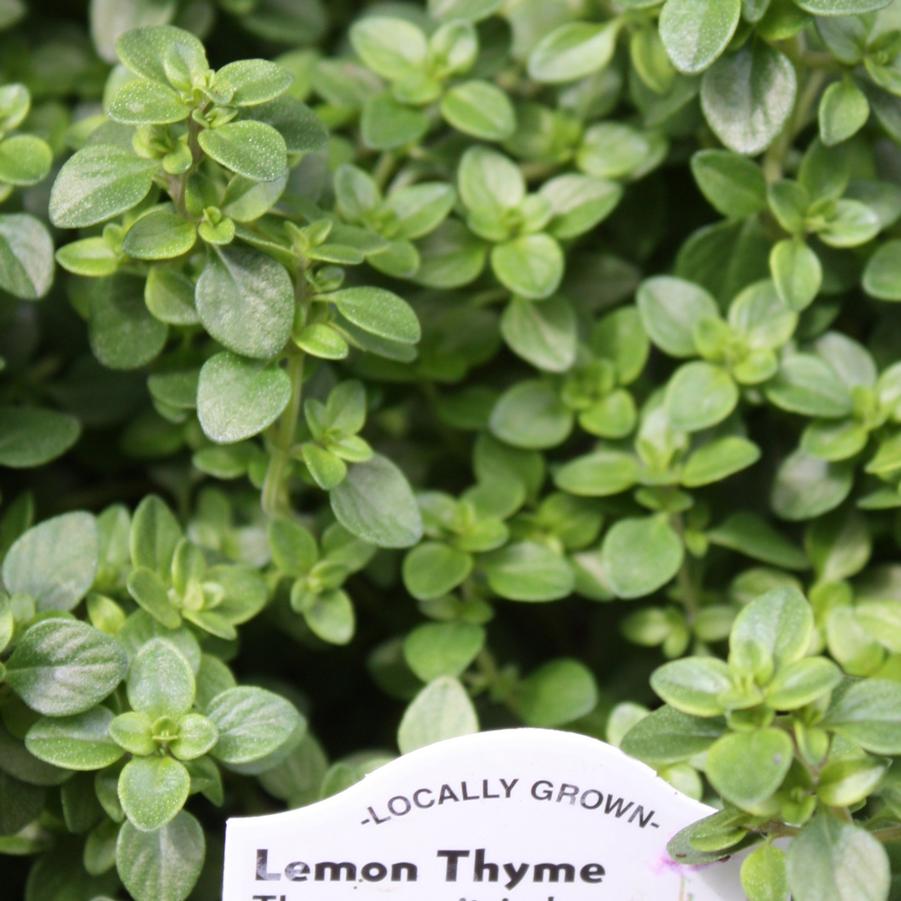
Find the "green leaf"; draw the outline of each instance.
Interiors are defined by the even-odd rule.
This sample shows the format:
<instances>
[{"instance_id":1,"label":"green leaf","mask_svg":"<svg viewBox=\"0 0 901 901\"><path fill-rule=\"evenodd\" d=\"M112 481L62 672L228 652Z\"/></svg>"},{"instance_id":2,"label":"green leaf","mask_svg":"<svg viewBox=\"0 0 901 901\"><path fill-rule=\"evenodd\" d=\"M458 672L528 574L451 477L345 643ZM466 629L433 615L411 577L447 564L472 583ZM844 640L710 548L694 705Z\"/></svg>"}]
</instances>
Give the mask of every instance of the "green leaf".
<instances>
[{"instance_id":1,"label":"green leaf","mask_svg":"<svg viewBox=\"0 0 901 901\"><path fill-rule=\"evenodd\" d=\"M72 620L53 618L36 622L22 635L6 665L6 681L30 708L46 716L69 716L87 711L106 697L118 686L127 671L127 657L117 641L83 623Z\"/></svg>"},{"instance_id":2,"label":"green leaf","mask_svg":"<svg viewBox=\"0 0 901 901\"><path fill-rule=\"evenodd\" d=\"M740 875L742 886L750 901L789 901L789 892L787 868L785 853L779 848L769 843L765 843L757 848L742 861Z\"/></svg>"},{"instance_id":3,"label":"green leaf","mask_svg":"<svg viewBox=\"0 0 901 901\"><path fill-rule=\"evenodd\" d=\"M594 403L590 407L579 414L578 419L580 426L589 433L599 437L613 439L627 437L633 430L637 420L637 412L634 399L628 391L617 389Z\"/></svg>"},{"instance_id":4,"label":"green leaf","mask_svg":"<svg viewBox=\"0 0 901 901\"><path fill-rule=\"evenodd\" d=\"M788 873L792 897L799 901L882 901L889 896L891 879L889 862L884 846L864 829L854 823L841 820L827 811L820 811L801 831L788 847Z\"/></svg>"},{"instance_id":5,"label":"green leaf","mask_svg":"<svg viewBox=\"0 0 901 901\"><path fill-rule=\"evenodd\" d=\"M422 535L422 522L418 506L405 476L397 466L385 457L376 454L368 461L352 465L345 480L330 493L331 507L338 521L352 534L379 547L399 548L408 547L418 543Z\"/></svg>"},{"instance_id":6,"label":"green leaf","mask_svg":"<svg viewBox=\"0 0 901 901\"><path fill-rule=\"evenodd\" d=\"M778 223L790 234L800 238L803 233L807 228L806 217L812 203L809 191L798 182L788 178L784 178L767 185L767 202L773 215Z\"/></svg>"},{"instance_id":7,"label":"green leaf","mask_svg":"<svg viewBox=\"0 0 901 901\"><path fill-rule=\"evenodd\" d=\"M249 223L259 218L271 209L283 195L287 181L287 175L269 182L258 182L235 175L230 181L221 202L221 211L226 217L239 223ZM217 229L227 229L223 236L228 237L229 228L227 221L223 220Z\"/></svg>"},{"instance_id":8,"label":"green leaf","mask_svg":"<svg viewBox=\"0 0 901 901\"><path fill-rule=\"evenodd\" d=\"M11 185L24 186L34 185L42 181L50 171L53 159L52 151L44 140L30 135L15 135L0 141L0 183L4 182Z\"/></svg>"},{"instance_id":9,"label":"green leaf","mask_svg":"<svg viewBox=\"0 0 901 901\"><path fill-rule=\"evenodd\" d=\"M720 718L692 716L669 706L663 706L643 718L627 732L621 743L622 750L629 755L650 763L659 764L676 763L690 758L707 750L725 732L725 722Z\"/></svg>"},{"instance_id":10,"label":"green leaf","mask_svg":"<svg viewBox=\"0 0 901 901\"><path fill-rule=\"evenodd\" d=\"M456 199L456 192L451 185L438 182L425 182L393 190L385 202L396 218L399 235L410 240L422 237L433 232L445 219L453 207Z\"/></svg>"},{"instance_id":11,"label":"green leaf","mask_svg":"<svg viewBox=\"0 0 901 901\"><path fill-rule=\"evenodd\" d=\"M901 608L894 604L894 600L883 600L869 599L858 604L856 608L857 619L860 623L870 634L891 651L898 653L901 646Z\"/></svg>"},{"instance_id":12,"label":"green leaf","mask_svg":"<svg viewBox=\"0 0 901 901\"><path fill-rule=\"evenodd\" d=\"M45 791L40 787L23 782L0 770L0 836L12 836L24 829L41 815L45 802ZM4 852L9 853L6 847Z\"/></svg>"},{"instance_id":13,"label":"green leaf","mask_svg":"<svg viewBox=\"0 0 901 901\"><path fill-rule=\"evenodd\" d=\"M261 432L275 421L289 403L292 390L290 378L285 370L277 366L244 359L228 352L221 352L208 359L201 369L197 397L198 418L205 434L216 443L236 443Z\"/></svg>"},{"instance_id":14,"label":"green leaf","mask_svg":"<svg viewBox=\"0 0 901 901\"><path fill-rule=\"evenodd\" d=\"M268 527L268 538L273 562L280 572L290 576L297 577L307 574L317 561L319 556L316 541L308 529L293 520L281 517L272 520Z\"/></svg>"},{"instance_id":15,"label":"green leaf","mask_svg":"<svg viewBox=\"0 0 901 901\"><path fill-rule=\"evenodd\" d=\"M705 771L716 791L727 801L751 812L761 808L766 801L778 790L786 776L794 758L791 739L787 733L777 728L765 728L757 731L736 733L720 738L707 752Z\"/></svg>"},{"instance_id":16,"label":"green leaf","mask_svg":"<svg viewBox=\"0 0 901 901\"><path fill-rule=\"evenodd\" d=\"M667 663L655 670L651 677L651 687L665 702L683 713L695 716L710 717L719 715L725 710L725 704L719 699L732 689L732 681L729 669L725 662L713 657L688 657Z\"/></svg>"},{"instance_id":17,"label":"green leaf","mask_svg":"<svg viewBox=\"0 0 901 901\"><path fill-rule=\"evenodd\" d=\"M400 80L425 71L428 49L426 38L422 30L410 22L403 19L384 16L372 15L364 18L354 24L350 31L350 39L355 51L368 68L390 81Z\"/></svg>"},{"instance_id":18,"label":"green leaf","mask_svg":"<svg viewBox=\"0 0 901 901\"><path fill-rule=\"evenodd\" d=\"M780 408L810 417L841 418L852 414L853 404L850 392L827 362L816 356L808 354L794 354L783 360L778 374L765 388L768 401Z\"/></svg>"},{"instance_id":19,"label":"green leaf","mask_svg":"<svg viewBox=\"0 0 901 901\"><path fill-rule=\"evenodd\" d=\"M623 189L617 182L575 174L564 174L546 181L541 187L539 195L550 203L552 218L547 231L557 239L564 240L575 237L591 230L610 214L622 199Z\"/></svg>"},{"instance_id":20,"label":"green leaf","mask_svg":"<svg viewBox=\"0 0 901 901\"><path fill-rule=\"evenodd\" d=\"M295 337L295 343L303 350L312 356L322 359L336 360L345 359L349 353L349 346L346 340L334 329L322 323L312 323L301 330Z\"/></svg>"},{"instance_id":21,"label":"green leaf","mask_svg":"<svg viewBox=\"0 0 901 901\"><path fill-rule=\"evenodd\" d=\"M825 727L831 729L867 750L877 754L895 755L901 753L901 684L885 679L870 678L865 680L854 681L838 690L822 722Z\"/></svg>"},{"instance_id":22,"label":"green leaf","mask_svg":"<svg viewBox=\"0 0 901 901\"><path fill-rule=\"evenodd\" d=\"M194 224L166 208L157 208L140 217L129 229L123 241L122 248L126 254L136 259L149 260L171 259L188 252L196 243L196 230Z\"/></svg>"},{"instance_id":23,"label":"green leaf","mask_svg":"<svg viewBox=\"0 0 901 901\"><path fill-rule=\"evenodd\" d=\"M478 732L479 728L478 717L470 699L460 682L453 678L445 676L434 680L422 689L406 709L398 730L398 744L401 752L405 754L439 741Z\"/></svg>"},{"instance_id":24,"label":"green leaf","mask_svg":"<svg viewBox=\"0 0 901 901\"><path fill-rule=\"evenodd\" d=\"M590 346L601 358L613 361L620 385L628 385L635 381L644 369L650 350L650 343L637 308L633 306L625 306L603 316L591 331Z\"/></svg>"},{"instance_id":25,"label":"green leaf","mask_svg":"<svg viewBox=\"0 0 901 901\"><path fill-rule=\"evenodd\" d=\"M794 521L812 519L838 507L851 491L854 475L853 467L844 462L830 463L813 457L801 450L797 450L783 460L777 471L771 494L771 505L774 512L783 519Z\"/></svg>"},{"instance_id":26,"label":"green leaf","mask_svg":"<svg viewBox=\"0 0 901 901\"><path fill-rule=\"evenodd\" d=\"M673 65L682 73L692 75L705 71L722 54L734 35L740 20L742 8L741 0L667 0L661 13L659 22L660 36Z\"/></svg>"},{"instance_id":27,"label":"green leaf","mask_svg":"<svg viewBox=\"0 0 901 901\"><path fill-rule=\"evenodd\" d=\"M567 438L573 426L573 414L562 404L553 386L545 381L529 380L520 383L509 389L500 397L491 414L490 427L495 436L513 446L528 449L542 449L557 446Z\"/></svg>"},{"instance_id":28,"label":"green leaf","mask_svg":"<svg viewBox=\"0 0 901 901\"><path fill-rule=\"evenodd\" d=\"M654 344L672 357L690 357L696 354L694 331L696 324L705 318L718 317L719 310L713 297L703 288L682 279L663 276L645 280L638 289L637 303L644 327Z\"/></svg>"},{"instance_id":29,"label":"green leaf","mask_svg":"<svg viewBox=\"0 0 901 901\"><path fill-rule=\"evenodd\" d=\"M526 187L524 178L518 166L502 154L482 147L471 147L463 154L458 171L458 184L460 196L467 209L491 217L503 216L504 212L518 208L526 198Z\"/></svg>"},{"instance_id":30,"label":"green leaf","mask_svg":"<svg viewBox=\"0 0 901 901\"><path fill-rule=\"evenodd\" d=\"M787 306L796 311L801 311L810 305L819 293L823 279L822 265L817 255L806 243L798 239L786 239L775 244L770 257L770 270L779 296Z\"/></svg>"},{"instance_id":31,"label":"green leaf","mask_svg":"<svg viewBox=\"0 0 901 901\"><path fill-rule=\"evenodd\" d=\"M119 257L117 253L103 237L91 237L72 242L58 249L56 253L56 260L65 269L73 274L96 278L106 277L114 274L119 267Z\"/></svg>"},{"instance_id":32,"label":"green leaf","mask_svg":"<svg viewBox=\"0 0 901 901\"><path fill-rule=\"evenodd\" d=\"M189 713L178 720L178 738L169 745L169 749L174 756L183 761L192 760L199 758L211 750L218 740L218 731L212 722L205 716L195 713Z\"/></svg>"},{"instance_id":33,"label":"green leaf","mask_svg":"<svg viewBox=\"0 0 901 901\"><path fill-rule=\"evenodd\" d=\"M320 488L327 491L334 488L346 478L347 468L343 460L329 451L311 442L305 442L301 448L302 457L312 478Z\"/></svg>"},{"instance_id":34,"label":"green leaf","mask_svg":"<svg viewBox=\"0 0 901 901\"><path fill-rule=\"evenodd\" d=\"M689 432L698 431L714 426L730 415L739 402L739 391L728 372L721 367L702 361L694 361L679 367L667 386L665 397L666 410L673 427Z\"/></svg>"},{"instance_id":35,"label":"green leaf","mask_svg":"<svg viewBox=\"0 0 901 901\"><path fill-rule=\"evenodd\" d=\"M874 25L873 18L868 16L841 16L839 17L821 17L816 20L816 28L825 45L837 60L852 66L861 63Z\"/></svg>"},{"instance_id":36,"label":"green leaf","mask_svg":"<svg viewBox=\"0 0 901 901\"><path fill-rule=\"evenodd\" d=\"M108 727L109 736L124 750L136 756L150 756L156 753L158 747L153 737L154 723L147 715L132 711L128 711L115 717Z\"/></svg>"},{"instance_id":37,"label":"green leaf","mask_svg":"<svg viewBox=\"0 0 901 901\"><path fill-rule=\"evenodd\" d=\"M863 203L853 200L843 199L835 202L834 208L824 216L825 224L817 230L818 237L826 244L832 247L841 248L857 247L868 242L877 235L881 227L880 219L875 211Z\"/></svg>"},{"instance_id":38,"label":"green leaf","mask_svg":"<svg viewBox=\"0 0 901 901\"><path fill-rule=\"evenodd\" d=\"M512 351L537 368L552 372L564 372L575 363L578 338L575 313L568 300L562 297L553 297L539 303L514 297L506 307L501 318L501 333Z\"/></svg>"},{"instance_id":39,"label":"green leaf","mask_svg":"<svg viewBox=\"0 0 901 901\"><path fill-rule=\"evenodd\" d=\"M747 834L747 814L733 807L726 807L681 829L667 844L666 849L670 858L682 865L691 866L705 865L721 861L756 842L757 836Z\"/></svg>"},{"instance_id":40,"label":"green leaf","mask_svg":"<svg viewBox=\"0 0 901 901\"><path fill-rule=\"evenodd\" d=\"M165 345L168 334L167 325L152 317L145 303L140 279L129 275L116 275L93 284L90 300L89 338L92 352L102 364L110 369L127 370L141 367L156 357Z\"/></svg>"},{"instance_id":41,"label":"green leaf","mask_svg":"<svg viewBox=\"0 0 901 901\"><path fill-rule=\"evenodd\" d=\"M272 181L283 174L287 166L287 148L284 138L274 127L262 122L243 120L229 122L215 128L202 130L196 140L205 154L228 169L253 181Z\"/></svg>"},{"instance_id":42,"label":"green leaf","mask_svg":"<svg viewBox=\"0 0 901 901\"><path fill-rule=\"evenodd\" d=\"M195 286L193 281L172 267L156 266L150 269L145 286L144 296L147 307L155 318L162 322L177 325L196 325L200 321L194 305Z\"/></svg>"},{"instance_id":43,"label":"green leaf","mask_svg":"<svg viewBox=\"0 0 901 901\"><path fill-rule=\"evenodd\" d=\"M796 0L798 6L811 14L819 16L835 16L858 15L876 11L890 5L893 0Z\"/></svg>"},{"instance_id":44,"label":"green leaf","mask_svg":"<svg viewBox=\"0 0 901 901\"><path fill-rule=\"evenodd\" d=\"M213 91L229 94L229 105L241 107L255 106L273 100L281 95L290 88L294 79L289 70L275 63L262 59L248 59L230 63L217 70L213 83Z\"/></svg>"},{"instance_id":45,"label":"green leaf","mask_svg":"<svg viewBox=\"0 0 901 901\"><path fill-rule=\"evenodd\" d=\"M115 854L118 874L128 892L138 901L184 901L190 894L201 873L205 856L206 846L203 828L190 813L182 811L163 827L151 832L139 830L130 822L124 823L119 831Z\"/></svg>"},{"instance_id":46,"label":"green leaf","mask_svg":"<svg viewBox=\"0 0 901 901\"><path fill-rule=\"evenodd\" d=\"M781 131L793 111L797 87L797 78L793 65L784 54L762 41L750 41L734 54L719 59L704 75L701 92L702 108L707 121L719 139L731 150L746 155L757 155L767 148Z\"/></svg>"},{"instance_id":47,"label":"green leaf","mask_svg":"<svg viewBox=\"0 0 901 901\"><path fill-rule=\"evenodd\" d=\"M78 151L63 165L52 187L49 203L50 221L59 228L78 228L93 225L115 217L140 203L149 192L153 183L153 175L159 165L156 161L139 158L127 149L113 145L96 144Z\"/></svg>"},{"instance_id":48,"label":"green leaf","mask_svg":"<svg viewBox=\"0 0 901 901\"><path fill-rule=\"evenodd\" d=\"M826 764L821 771L818 782L817 795L823 802L832 807L846 807L858 804L875 792L886 773L887 768L885 763L870 757L859 759L837 759Z\"/></svg>"},{"instance_id":49,"label":"green leaf","mask_svg":"<svg viewBox=\"0 0 901 901\"><path fill-rule=\"evenodd\" d=\"M638 462L632 454L611 450L600 450L571 460L558 469L554 475L554 483L561 489L573 495L585 497L604 497L618 494L631 488L637 483L639 476Z\"/></svg>"},{"instance_id":50,"label":"green leaf","mask_svg":"<svg viewBox=\"0 0 901 901\"><path fill-rule=\"evenodd\" d=\"M134 567L146 567L168 578L175 549L182 537L182 533L178 523L168 506L157 496L151 495L144 498L138 506L132 518L130 537L130 554Z\"/></svg>"},{"instance_id":51,"label":"green leaf","mask_svg":"<svg viewBox=\"0 0 901 901\"><path fill-rule=\"evenodd\" d=\"M590 670L577 660L569 659L556 659L548 662L532 672L517 685L513 695L513 707L526 725L541 728L554 728L576 720L591 713L598 704L599 697L595 679Z\"/></svg>"},{"instance_id":52,"label":"green leaf","mask_svg":"<svg viewBox=\"0 0 901 901\"><path fill-rule=\"evenodd\" d=\"M98 706L79 715L59 718L41 718L31 726L26 736L25 743L29 751L41 760L64 769L79 771L90 771L102 769L116 762L124 752L107 734L114 715L106 708Z\"/></svg>"},{"instance_id":53,"label":"green leaf","mask_svg":"<svg viewBox=\"0 0 901 901\"><path fill-rule=\"evenodd\" d=\"M329 301L333 302L342 316L365 331L383 338L403 344L415 344L420 340L421 331L418 319L409 304L393 292L381 288L369 287L355 287L340 290L325 296Z\"/></svg>"},{"instance_id":54,"label":"green leaf","mask_svg":"<svg viewBox=\"0 0 901 901\"><path fill-rule=\"evenodd\" d=\"M53 281L53 242L44 224L31 215L20 213L0 215L0 289L24 300L34 300L47 295Z\"/></svg>"},{"instance_id":55,"label":"green leaf","mask_svg":"<svg viewBox=\"0 0 901 901\"><path fill-rule=\"evenodd\" d=\"M823 657L814 657L798 660L780 669L766 690L766 704L776 710L795 710L812 702L831 691L841 681L842 673L835 664Z\"/></svg>"},{"instance_id":56,"label":"green leaf","mask_svg":"<svg viewBox=\"0 0 901 901\"><path fill-rule=\"evenodd\" d=\"M190 112L189 106L181 99L176 91L166 85L145 79L137 79L125 83L113 96L108 111L110 118L118 122L131 125L159 125L180 122L187 118Z\"/></svg>"},{"instance_id":57,"label":"green leaf","mask_svg":"<svg viewBox=\"0 0 901 901\"><path fill-rule=\"evenodd\" d=\"M144 610L165 627L172 629L178 628L182 623L181 615L173 605L168 592L168 586L156 572L146 567L137 567L130 574L127 581L128 592L134 601Z\"/></svg>"},{"instance_id":58,"label":"green leaf","mask_svg":"<svg viewBox=\"0 0 901 901\"><path fill-rule=\"evenodd\" d=\"M814 421L807 426L802 434L801 449L823 460L836 461L848 459L864 448L869 438L867 429L853 420L837 421Z\"/></svg>"},{"instance_id":59,"label":"green leaf","mask_svg":"<svg viewBox=\"0 0 901 901\"><path fill-rule=\"evenodd\" d=\"M99 549L96 522L92 515L81 511L59 515L31 528L15 541L5 558L2 572L4 585L11 593L28 595L35 599L39 611L59 610L66 611L74 609L92 586L97 570Z\"/></svg>"},{"instance_id":60,"label":"green leaf","mask_svg":"<svg viewBox=\"0 0 901 901\"><path fill-rule=\"evenodd\" d=\"M182 809L189 795L191 779L188 771L183 764L170 757L151 757L135 757L126 764L119 777L118 784L118 797L128 819L137 829L147 832L158 830L174 819Z\"/></svg>"},{"instance_id":61,"label":"green leaf","mask_svg":"<svg viewBox=\"0 0 901 901\"><path fill-rule=\"evenodd\" d=\"M751 466L761 458L761 451L752 441L736 436L725 436L705 444L688 457L682 475L682 484L688 487L698 487L720 481Z\"/></svg>"},{"instance_id":62,"label":"green leaf","mask_svg":"<svg viewBox=\"0 0 901 901\"><path fill-rule=\"evenodd\" d=\"M318 594L309 605L304 607L303 614L306 622L312 632L323 641L336 645L346 645L353 637L356 625L354 608L348 595L343 590L337 589Z\"/></svg>"},{"instance_id":63,"label":"green leaf","mask_svg":"<svg viewBox=\"0 0 901 901\"><path fill-rule=\"evenodd\" d=\"M771 590L757 598L743 608L734 622L730 638L730 661L732 665L746 671L752 671L762 653L777 669L800 660L806 653L813 637L814 622L811 607L797 588L782 587Z\"/></svg>"},{"instance_id":64,"label":"green leaf","mask_svg":"<svg viewBox=\"0 0 901 901\"><path fill-rule=\"evenodd\" d=\"M758 213L766 208L766 182L761 168L752 161L736 153L725 150L710 149L698 151L691 159L691 169L701 191L712 206L723 215L735 219L743 219Z\"/></svg>"},{"instance_id":65,"label":"green leaf","mask_svg":"<svg viewBox=\"0 0 901 901\"><path fill-rule=\"evenodd\" d=\"M294 292L290 277L282 265L263 253L246 247L229 246L218 248L209 255L196 287L196 306L200 318L210 335L235 353L254 358L267 359L281 352L290 338L294 315Z\"/></svg>"},{"instance_id":66,"label":"green leaf","mask_svg":"<svg viewBox=\"0 0 901 901\"><path fill-rule=\"evenodd\" d=\"M797 327L798 317L780 297L773 282L767 278L750 285L742 291L730 306L728 320L730 326L744 340L751 351L768 350L777 350L789 340ZM736 373L743 370L736 365Z\"/></svg>"},{"instance_id":67,"label":"green leaf","mask_svg":"<svg viewBox=\"0 0 901 901\"><path fill-rule=\"evenodd\" d=\"M467 579L472 569L473 563L471 555L441 542L432 541L420 545L406 555L403 565L403 578L405 587L417 600L428 600L438 598L451 592Z\"/></svg>"},{"instance_id":68,"label":"green leaf","mask_svg":"<svg viewBox=\"0 0 901 901\"><path fill-rule=\"evenodd\" d=\"M404 658L416 676L424 682L430 682L439 677L456 677L462 674L475 659L485 644L485 631L482 626L463 622L427 623L417 627L407 635L403 647Z\"/></svg>"},{"instance_id":69,"label":"green leaf","mask_svg":"<svg viewBox=\"0 0 901 901\"><path fill-rule=\"evenodd\" d=\"M655 516L640 518L627 518L617 521L605 535L601 550L601 560L606 577L612 590L621 598L630 599L652 594L672 579L681 567L684 554L683 545L678 535L664 518Z\"/></svg>"},{"instance_id":70,"label":"green leaf","mask_svg":"<svg viewBox=\"0 0 901 901\"><path fill-rule=\"evenodd\" d=\"M207 707L205 714L219 730L219 739L212 752L213 757L227 765L237 765L249 763L266 757L287 743L292 736L304 726L304 721L293 705L285 699L269 691L255 687L244 686L227 689L215 697Z\"/></svg>"},{"instance_id":71,"label":"green leaf","mask_svg":"<svg viewBox=\"0 0 901 901\"><path fill-rule=\"evenodd\" d=\"M403 105L387 94L371 98L365 104L361 121L361 136L365 145L374 150L386 151L413 145L420 141L429 130L430 120L423 111Z\"/></svg>"},{"instance_id":72,"label":"green leaf","mask_svg":"<svg viewBox=\"0 0 901 901\"><path fill-rule=\"evenodd\" d=\"M493 84L480 80L471 80L455 85L444 96L441 103L441 113L445 120L459 131L482 140L493 141L502 141L512 136L516 127L516 116L512 105L506 94Z\"/></svg>"},{"instance_id":73,"label":"green leaf","mask_svg":"<svg viewBox=\"0 0 901 901\"><path fill-rule=\"evenodd\" d=\"M574 574L566 559L546 546L532 541L520 541L488 554L480 559L480 567L486 576L490 587L497 595L509 600L524 602L547 602L562 599L574 591Z\"/></svg>"},{"instance_id":74,"label":"green leaf","mask_svg":"<svg viewBox=\"0 0 901 901\"><path fill-rule=\"evenodd\" d=\"M821 139L826 146L833 146L849 139L865 125L870 115L870 106L865 95L852 79L846 78L830 85L824 93L820 101L818 114Z\"/></svg>"},{"instance_id":75,"label":"green leaf","mask_svg":"<svg viewBox=\"0 0 901 901\"><path fill-rule=\"evenodd\" d=\"M559 26L541 39L530 53L528 63L529 76L535 81L556 84L578 80L601 70L609 64L613 56L621 24L616 19L605 23L572 22Z\"/></svg>"},{"instance_id":76,"label":"green leaf","mask_svg":"<svg viewBox=\"0 0 901 901\"><path fill-rule=\"evenodd\" d=\"M577 167L590 176L613 179L638 178L660 163L667 150L667 143L652 132L641 131L634 126L619 122L609 121L591 126L585 133L576 158Z\"/></svg>"},{"instance_id":77,"label":"green leaf","mask_svg":"<svg viewBox=\"0 0 901 901\"><path fill-rule=\"evenodd\" d=\"M131 662L126 685L129 703L133 710L149 715L153 719L164 716L176 718L190 710L193 704L196 690L193 671L187 659L167 640L158 637L144 644Z\"/></svg>"},{"instance_id":78,"label":"green leaf","mask_svg":"<svg viewBox=\"0 0 901 901\"><path fill-rule=\"evenodd\" d=\"M116 53L123 64L135 74L160 83L170 83L179 88L190 88L191 76L202 74L209 68L202 43L191 33L182 29L166 25L131 29L121 36L116 43Z\"/></svg>"},{"instance_id":79,"label":"green leaf","mask_svg":"<svg viewBox=\"0 0 901 901\"><path fill-rule=\"evenodd\" d=\"M766 520L756 514L746 511L732 514L717 527L707 532L708 539L713 543L772 565L786 569L799 570L807 569L809 565L805 554L795 545L783 536Z\"/></svg>"},{"instance_id":80,"label":"green leaf","mask_svg":"<svg viewBox=\"0 0 901 901\"><path fill-rule=\"evenodd\" d=\"M887 301L901 301L901 239L883 243L870 258L866 266L863 277L863 288L870 296Z\"/></svg>"},{"instance_id":81,"label":"green leaf","mask_svg":"<svg viewBox=\"0 0 901 901\"><path fill-rule=\"evenodd\" d=\"M437 20L448 20L461 19L474 22L491 16L502 4L502 0L428 0L428 10L431 17Z\"/></svg>"},{"instance_id":82,"label":"green leaf","mask_svg":"<svg viewBox=\"0 0 901 901\"><path fill-rule=\"evenodd\" d=\"M562 250L555 239L544 233L522 236L494 247L491 254L492 268L499 281L513 293L526 298L539 300L548 297L556 291L563 277L565 262Z\"/></svg>"},{"instance_id":83,"label":"green leaf","mask_svg":"<svg viewBox=\"0 0 901 901\"><path fill-rule=\"evenodd\" d=\"M835 582L855 576L866 566L872 551L872 541L868 525L862 516L853 511L842 511L813 522L805 533L805 548L820 580L828 582Z\"/></svg>"}]
</instances>

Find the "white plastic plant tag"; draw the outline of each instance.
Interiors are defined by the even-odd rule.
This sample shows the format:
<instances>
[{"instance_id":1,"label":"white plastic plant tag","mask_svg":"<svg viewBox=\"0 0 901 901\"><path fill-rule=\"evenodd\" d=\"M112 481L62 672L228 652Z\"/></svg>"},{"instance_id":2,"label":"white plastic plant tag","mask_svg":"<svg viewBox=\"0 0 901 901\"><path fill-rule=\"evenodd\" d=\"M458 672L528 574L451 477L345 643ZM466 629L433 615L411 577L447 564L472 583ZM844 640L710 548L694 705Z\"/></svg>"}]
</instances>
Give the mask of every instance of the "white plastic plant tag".
<instances>
[{"instance_id":1,"label":"white plastic plant tag","mask_svg":"<svg viewBox=\"0 0 901 901\"><path fill-rule=\"evenodd\" d=\"M308 807L269 816L228 820L223 901L366 901L370 899L417 901L731 901L743 898L735 859L698 868L675 864L666 853L666 842L680 829L714 811L680 793L644 765L601 741L572 733L532 729L515 729L476 734L431 745L382 767L343 793Z\"/></svg>"}]
</instances>

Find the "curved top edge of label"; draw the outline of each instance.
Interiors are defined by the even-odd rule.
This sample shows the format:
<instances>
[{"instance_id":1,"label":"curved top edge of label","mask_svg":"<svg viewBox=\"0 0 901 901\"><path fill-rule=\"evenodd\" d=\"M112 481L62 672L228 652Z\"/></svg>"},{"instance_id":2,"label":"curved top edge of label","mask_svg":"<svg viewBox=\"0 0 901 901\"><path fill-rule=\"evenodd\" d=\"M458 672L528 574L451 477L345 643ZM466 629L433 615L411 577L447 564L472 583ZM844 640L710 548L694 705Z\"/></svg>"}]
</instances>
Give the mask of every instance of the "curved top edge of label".
<instances>
[{"instance_id":1,"label":"curved top edge of label","mask_svg":"<svg viewBox=\"0 0 901 901\"><path fill-rule=\"evenodd\" d=\"M382 783L388 784L406 770L424 770L432 759L436 762L452 759L482 747L507 745L512 755L525 755L546 752L552 743L560 751L567 745L571 750L583 750L587 757L597 757L599 761L631 772L640 778L647 779L650 788L687 809L694 809L697 820L714 813L715 809L684 794L658 775L654 769L612 745L594 737L575 732L531 727L519 727L485 731L438 741L393 759L369 773L360 781L333 795L299 808L247 818L229 818L229 824L250 820L261 826L274 825L286 818L297 824L300 817L316 818L329 806L343 806L356 795L367 796Z\"/></svg>"}]
</instances>

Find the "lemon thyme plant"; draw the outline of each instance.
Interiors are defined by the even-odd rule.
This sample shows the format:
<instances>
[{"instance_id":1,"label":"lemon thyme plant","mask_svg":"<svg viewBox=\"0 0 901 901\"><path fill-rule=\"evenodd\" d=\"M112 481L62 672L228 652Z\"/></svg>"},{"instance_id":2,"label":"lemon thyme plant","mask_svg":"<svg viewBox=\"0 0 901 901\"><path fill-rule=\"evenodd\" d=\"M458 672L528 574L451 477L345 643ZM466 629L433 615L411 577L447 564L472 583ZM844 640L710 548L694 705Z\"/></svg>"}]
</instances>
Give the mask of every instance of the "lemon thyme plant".
<instances>
[{"instance_id":1,"label":"lemon thyme plant","mask_svg":"<svg viewBox=\"0 0 901 901\"><path fill-rule=\"evenodd\" d=\"M446 737L515 724L578 730L613 742L719 812L671 838L670 855L686 866L744 853L741 880L750 901L884 901L897 894L901 869L901 528L901 3L897 0L452 0L323 4L316 0L91 0L67 10L0 0L0 849L5 887L29 901L180 901L218 896L224 818L301 806L340 791L392 757Z\"/></svg>"}]
</instances>

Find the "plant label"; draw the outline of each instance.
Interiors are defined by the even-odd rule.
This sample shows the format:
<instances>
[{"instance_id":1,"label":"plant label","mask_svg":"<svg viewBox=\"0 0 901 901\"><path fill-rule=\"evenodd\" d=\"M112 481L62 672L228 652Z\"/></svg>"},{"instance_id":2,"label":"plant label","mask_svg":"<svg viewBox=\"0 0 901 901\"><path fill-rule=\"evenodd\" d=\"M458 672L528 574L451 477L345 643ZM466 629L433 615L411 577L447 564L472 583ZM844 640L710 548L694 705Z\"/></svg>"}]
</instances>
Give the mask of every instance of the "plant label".
<instances>
[{"instance_id":1,"label":"plant label","mask_svg":"<svg viewBox=\"0 0 901 901\"><path fill-rule=\"evenodd\" d=\"M711 813L712 809L681 794L647 767L607 744L578 734L536 729L516 729L476 734L431 745L388 764L344 792L309 807L268 816L228 820L223 901L481 901L666 901L729 901L742 898L736 859L700 867L678 865L666 852L667 841L683 827Z\"/></svg>"}]
</instances>

